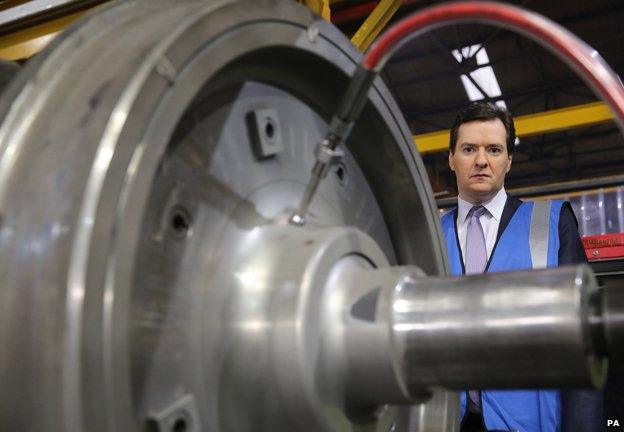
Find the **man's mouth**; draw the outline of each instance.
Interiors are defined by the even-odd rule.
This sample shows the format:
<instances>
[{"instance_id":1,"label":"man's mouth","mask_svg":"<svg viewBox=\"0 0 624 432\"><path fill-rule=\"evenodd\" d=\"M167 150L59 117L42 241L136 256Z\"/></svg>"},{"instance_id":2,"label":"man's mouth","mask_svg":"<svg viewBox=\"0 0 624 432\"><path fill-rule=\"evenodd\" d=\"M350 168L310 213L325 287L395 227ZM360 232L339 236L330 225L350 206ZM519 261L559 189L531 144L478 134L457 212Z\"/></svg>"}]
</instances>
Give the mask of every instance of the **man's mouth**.
<instances>
[{"instance_id":1,"label":"man's mouth","mask_svg":"<svg viewBox=\"0 0 624 432\"><path fill-rule=\"evenodd\" d=\"M475 174L470 177L472 178L489 178L490 176L491 175L483 174Z\"/></svg>"}]
</instances>

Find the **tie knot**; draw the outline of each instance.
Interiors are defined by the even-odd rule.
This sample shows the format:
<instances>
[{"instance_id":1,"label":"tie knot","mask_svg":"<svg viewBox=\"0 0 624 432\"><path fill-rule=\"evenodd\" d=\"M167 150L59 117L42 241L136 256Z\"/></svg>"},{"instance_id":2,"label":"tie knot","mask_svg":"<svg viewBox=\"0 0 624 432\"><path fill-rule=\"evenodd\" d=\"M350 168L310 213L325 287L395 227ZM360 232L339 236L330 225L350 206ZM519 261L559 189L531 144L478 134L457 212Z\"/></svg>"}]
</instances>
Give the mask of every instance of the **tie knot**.
<instances>
[{"instance_id":1,"label":"tie knot","mask_svg":"<svg viewBox=\"0 0 624 432\"><path fill-rule=\"evenodd\" d=\"M478 205L480 206L473 206L469 212L468 216L471 217L473 216L477 218L481 217L486 211L486 209L484 206Z\"/></svg>"}]
</instances>

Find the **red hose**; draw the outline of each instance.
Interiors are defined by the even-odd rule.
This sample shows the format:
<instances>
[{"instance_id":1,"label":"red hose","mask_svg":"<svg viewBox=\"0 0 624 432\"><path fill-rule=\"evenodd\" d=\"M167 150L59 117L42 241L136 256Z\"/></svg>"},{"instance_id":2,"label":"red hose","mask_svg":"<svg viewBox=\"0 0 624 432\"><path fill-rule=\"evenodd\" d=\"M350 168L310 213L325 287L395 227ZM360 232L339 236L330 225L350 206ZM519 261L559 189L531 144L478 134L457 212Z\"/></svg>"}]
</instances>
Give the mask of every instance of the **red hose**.
<instances>
[{"instance_id":1,"label":"red hose","mask_svg":"<svg viewBox=\"0 0 624 432\"><path fill-rule=\"evenodd\" d=\"M389 28L371 47L364 57L362 65L365 69L379 71L397 47L410 37L414 37L436 28L459 23L485 23L520 33L540 44L563 60L585 80L609 105L617 118L620 129L624 132L624 87L616 75L597 52L564 28L544 17L517 7L500 3L482 2L472 2L450 3L425 9L411 15Z\"/></svg>"}]
</instances>

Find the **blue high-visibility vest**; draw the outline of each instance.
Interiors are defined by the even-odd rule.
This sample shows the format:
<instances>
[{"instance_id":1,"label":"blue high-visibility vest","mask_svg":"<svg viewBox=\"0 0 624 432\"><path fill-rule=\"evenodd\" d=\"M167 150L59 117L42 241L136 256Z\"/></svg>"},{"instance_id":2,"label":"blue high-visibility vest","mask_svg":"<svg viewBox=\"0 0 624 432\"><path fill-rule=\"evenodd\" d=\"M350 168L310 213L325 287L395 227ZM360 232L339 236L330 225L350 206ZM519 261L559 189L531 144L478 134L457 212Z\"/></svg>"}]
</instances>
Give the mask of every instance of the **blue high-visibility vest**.
<instances>
[{"instance_id":1,"label":"blue high-visibility vest","mask_svg":"<svg viewBox=\"0 0 624 432\"><path fill-rule=\"evenodd\" d=\"M496 272L558 266L559 239L558 232L559 216L563 201L549 201L549 208L545 210L540 227L540 209L544 209L542 202L534 209L534 202L523 202L518 208L495 245L485 272ZM481 404L484 423L488 430L495 430L529 432L556 432L560 430L561 418L561 407L559 390L497 390L481 392ZM464 270L456 227L457 209L442 215L442 226L445 237L452 275L462 275ZM461 392L461 418L465 416L466 410L467 392ZM538 262L539 248L543 249L543 262Z\"/></svg>"}]
</instances>

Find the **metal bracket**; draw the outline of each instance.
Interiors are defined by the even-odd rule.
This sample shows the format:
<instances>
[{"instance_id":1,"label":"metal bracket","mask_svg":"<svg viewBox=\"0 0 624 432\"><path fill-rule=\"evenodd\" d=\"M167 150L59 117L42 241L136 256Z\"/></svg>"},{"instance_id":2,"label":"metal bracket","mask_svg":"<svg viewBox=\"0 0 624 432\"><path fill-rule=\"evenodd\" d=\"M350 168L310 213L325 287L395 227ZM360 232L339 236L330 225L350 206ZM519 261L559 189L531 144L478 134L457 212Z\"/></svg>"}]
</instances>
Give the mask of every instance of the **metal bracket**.
<instances>
[{"instance_id":1,"label":"metal bracket","mask_svg":"<svg viewBox=\"0 0 624 432\"><path fill-rule=\"evenodd\" d=\"M264 159L275 156L284 150L283 142L281 134L281 128L277 111L276 109L258 109L247 114L247 124L254 153L258 159Z\"/></svg>"},{"instance_id":2,"label":"metal bracket","mask_svg":"<svg viewBox=\"0 0 624 432\"><path fill-rule=\"evenodd\" d=\"M198 432L202 430L197 412L196 406L193 395L185 395L167 408L160 412L155 414L148 418L147 422L153 432Z\"/></svg>"}]
</instances>

